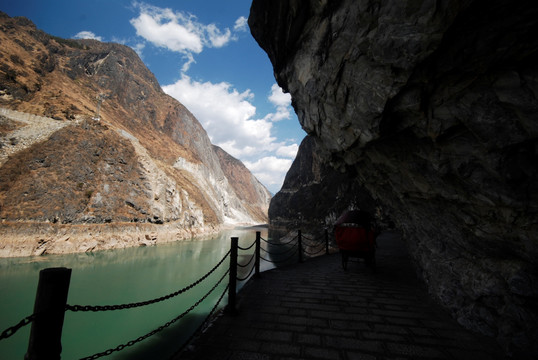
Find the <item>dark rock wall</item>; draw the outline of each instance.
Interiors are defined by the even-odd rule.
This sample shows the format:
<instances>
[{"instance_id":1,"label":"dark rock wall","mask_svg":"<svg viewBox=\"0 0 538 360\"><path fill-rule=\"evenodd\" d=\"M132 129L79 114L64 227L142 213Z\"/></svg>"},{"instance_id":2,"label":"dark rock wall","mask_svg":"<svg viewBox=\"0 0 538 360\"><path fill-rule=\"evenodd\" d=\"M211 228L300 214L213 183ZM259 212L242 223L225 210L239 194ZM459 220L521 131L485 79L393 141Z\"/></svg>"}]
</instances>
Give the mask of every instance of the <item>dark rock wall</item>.
<instances>
[{"instance_id":1,"label":"dark rock wall","mask_svg":"<svg viewBox=\"0 0 538 360\"><path fill-rule=\"evenodd\" d=\"M339 215L350 206L358 207L376 214L380 206L372 198L367 190L362 187L360 183L355 180L357 175L354 167L349 167L347 172L342 172L323 162L322 148L318 138L308 135L301 143L297 156L287 174L281 190L272 198L269 209L270 228L275 234L293 232L302 229L316 235L322 235L325 228L331 229Z\"/></svg>"},{"instance_id":2,"label":"dark rock wall","mask_svg":"<svg viewBox=\"0 0 538 360\"><path fill-rule=\"evenodd\" d=\"M420 274L434 296L465 326L497 338L512 356L537 355L538 293L538 140L538 3L531 1L365 1L344 0L334 1L255 1L252 6L249 22L253 35L272 61L278 83L291 93L293 104L303 128L317 141L320 167L330 165L342 173L342 179L351 178L386 210L404 234ZM310 202L315 200L296 191L288 191L285 184L282 192L276 195L270 208L270 221L295 216L293 206L309 207L296 196ZM331 178L322 176L318 181L321 187ZM298 157L308 156L302 146ZM298 180L305 175L290 175ZM284 210L277 204L288 204Z\"/></svg>"}]
</instances>

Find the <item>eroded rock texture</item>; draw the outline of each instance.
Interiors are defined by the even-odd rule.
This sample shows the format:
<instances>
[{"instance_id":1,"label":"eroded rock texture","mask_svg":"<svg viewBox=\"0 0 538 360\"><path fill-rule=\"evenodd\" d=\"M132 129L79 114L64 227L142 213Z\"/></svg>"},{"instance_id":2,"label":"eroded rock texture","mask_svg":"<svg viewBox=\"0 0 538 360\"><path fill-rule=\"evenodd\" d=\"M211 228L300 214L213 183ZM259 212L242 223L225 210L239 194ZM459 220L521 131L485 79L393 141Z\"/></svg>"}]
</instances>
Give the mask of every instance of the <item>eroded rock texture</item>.
<instances>
[{"instance_id":1,"label":"eroded rock texture","mask_svg":"<svg viewBox=\"0 0 538 360\"><path fill-rule=\"evenodd\" d=\"M157 80L132 49L123 45L87 40L69 40L53 37L39 30L27 18L12 18L0 12L0 257L98 250L182 239L217 231L222 225L266 223L270 194L242 163L220 149L214 148L201 124L183 105L163 92Z\"/></svg>"},{"instance_id":2,"label":"eroded rock texture","mask_svg":"<svg viewBox=\"0 0 538 360\"><path fill-rule=\"evenodd\" d=\"M377 211L378 205L363 186L355 180L356 176L355 167L350 167L344 172L335 169L329 164L324 162L322 146L318 137L306 136L301 144L297 156L287 174L282 188L272 199L269 207L270 229L277 236L291 232L295 233L299 229L304 229L316 238L322 235L326 227L331 230L334 223L340 214L350 206L359 206L363 209L372 213Z\"/></svg>"},{"instance_id":3,"label":"eroded rock texture","mask_svg":"<svg viewBox=\"0 0 538 360\"><path fill-rule=\"evenodd\" d=\"M324 165L330 165L359 184L387 211L405 236L420 273L433 295L465 326L497 338L512 356L537 355L538 249L538 100L538 3L531 1L429 1L425 0L361 1L352 0L268 1L254 0L249 21L252 34L271 59L279 85L291 93L293 104L303 128L321 145L316 155ZM292 210L278 210L271 205L270 219L294 214ZM297 195L296 191L276 195L274 202Z\"/></svg>"}]
</instances>

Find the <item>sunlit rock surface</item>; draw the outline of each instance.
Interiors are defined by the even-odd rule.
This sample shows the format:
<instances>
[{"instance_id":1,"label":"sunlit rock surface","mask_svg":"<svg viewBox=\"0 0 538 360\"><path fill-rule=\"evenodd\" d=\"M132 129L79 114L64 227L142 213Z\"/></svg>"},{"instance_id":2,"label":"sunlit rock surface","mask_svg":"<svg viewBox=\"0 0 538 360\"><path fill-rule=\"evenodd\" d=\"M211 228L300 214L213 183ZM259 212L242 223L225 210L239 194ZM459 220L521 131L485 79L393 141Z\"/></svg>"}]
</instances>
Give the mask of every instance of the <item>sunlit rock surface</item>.
<instances>
[{"instance_id":1,"label":"sunlit rock surface","mask_svg":"<svg viewBox=\"0 0 538 360\"><path fill-rule=\"evenodd\" d=\"M270 193L254 177L241 162L212 145L200 123L183 105L163 92L156 79L132 49L126 46L89 40L67 40L51 36L38 29L26 18L11 18L0 11L0 256L19 256L96 250L141 245L181 239L217 231L224 225L266 223Z\"/></svg>"},{"instance_id":2,"label":"sunlit rock surface","mask_svg":"<svg viewBox=\"0 0 538 360\"><path fill-rule=\"evenodd\" d=\"M465 326L498 339L509 354L518 357L537 355L538 249L538 65L538 3L531 1L370 1L342 0L336 1L254 0L249 21L251 32L272 62L279 85L291 93L293 104L303 128L314 138L320 149L313 154L302 145L298 158L313 156L319 167L331 166L366 190L403 232L419 272L434 298L442 304ZM270 213L270 222L291 226L297 215L293 208L314 207L321 217L330 212L334 205L330 199L340 198L339 187L325 185L335 180L335 176L319 177L317 188L334 189L334 194L323 194L324 207L315 203L317 197L305 195L296 183L309 180L309 175L298 172L305 168L295 168L296 174L290 172L281 192L275 196ZM275 207L276 203L287 204L288 208Z\"/></svg>"}]
</instances>

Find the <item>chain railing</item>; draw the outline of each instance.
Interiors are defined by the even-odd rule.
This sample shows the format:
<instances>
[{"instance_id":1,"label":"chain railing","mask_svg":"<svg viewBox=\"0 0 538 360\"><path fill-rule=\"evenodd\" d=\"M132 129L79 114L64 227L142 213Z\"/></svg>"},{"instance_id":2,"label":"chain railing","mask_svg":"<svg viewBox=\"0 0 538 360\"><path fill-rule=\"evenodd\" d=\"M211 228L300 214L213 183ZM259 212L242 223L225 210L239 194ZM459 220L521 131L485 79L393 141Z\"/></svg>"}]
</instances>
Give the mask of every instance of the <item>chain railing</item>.
<instances>
[{"instance_id":1,"label":"chain railing","mask_svg":"<svg viewBox=\"0 0 538 360\"><path fill-rule=\"evenodd\" d=\"M201 283L206 279L216 270L217 270L220 266L230 254L229 250L222 259L209 271L203 276L196 281L185 287L177 291L172 293L155 299L139 302L125 304L115 305L92 306L90 305L66 305L66 309L75 312L84 312L91 311L95 312L128 309L149 305L167 300L177 296L193 288Z\"/></svg>"},{"instance_id":2,"label":"chain railing","mask_svg":"<svg viewBox=\"0 0 538 360\"><path fill-rule=\"evenodd\" d=\"M33 314L29 316L28 316L23 319L17 324L6 329L0 334L0 340L6 339L10 337L16 333L19 329L25 326L30 324L35 318L37 314Z\"/></svg>"},{"instance_id":3,"label":"chain railing","mask_svg":"<svg viewBox=\"0 0 538 360\"><path fill-rule=\"evenodd\" d=\"M325 250L328 254L328 238L326 233L323 239L319 237L316 239L303 235L302 236L303 239L304 253L310 256L316 256L320 254Z\"/></svg>"},{"instance_id":4,"label":"chain railing","mask_svg":"<svg viewBox=\"0 0 538 360\"><path fill-rule=\"evenodd\" d=\"M276 253L270 252L266 249L262 249L265 253L271 256L277 257L292 252L286 258L282 259L268 259L262 256L261 257L264 261L275 264L280 264L289 262L296 255L298 251L298 247L299 246L295 245L280 253Z\"/></svg>"},{"instance_id":5,"label":"chain railing","mask_svg":"<svg viewBox=\"0 0 538 360\"><path fill-rule=\"evenodd\" d=\"M228 275L229 280L224 291L206 318L176 353L180 353L185 347L204 326L217 309L225 293L228 292L228 303L226 307L227 312L232 314L236 313L236 305L237 281L248 281L254 273L256 277L260 277L260 264L261 260L274 264L282 264L288 262L298 255L298 261L303 263L303 253L309 256L316 256L322 252L325 244L326 254L329 254L328 233L325 229L325 240L315 240L303 235L299 229L296 236L284 242L267 240L262 238L260 232L256 232L256 240L248 246L244 247L239 246L237 237L231 237L231 248L216 265L196 281L174 292L154 299L117 305L70 305L66 303L71 271L65 268L52 268L41 270L33 314L22 319L19 323L4 330L0 335L0 341L13 336L18 330L27 325L32 324L28 349L25 359L60 358L61 350L61 333L65 311L80 312L98 312L131 309L162 302L182 294L198 286L218 269L229 257L231 265L208 292L181 314L157 328L142 336L110 349L82 358L83 360L95 359L115 353L132 346L162 331L183 318L209 297ZM248 252L254 247L253 254L240 254L244 256L250 256L247 262L238 263L238 251ZM240 267L246 275L238 276L237 271ZM282 251L272 251L271 247L285 249ZM262 240L266 246L261 246ZM265 253L263 257L261 251Z\"/></svg>"},{"instance_id":6,"label":"chain railing","mask_svg":"<svg viewBox=\"0 0 538 360\"><path fill-rule=\"evenodd\" d=\"M118 345L117 347L101 352L95 354L87 357L82 358L81 360L90 360L97 359L101 357L110 355L114 352L120 351L135 344L144 340L160 332L184 317L197 307L201 303L211 294L224 279L228 275L229 271L228 269L225 273L204 296L197 301L188 309L179 315L175 318L169 321L163 325L146 334L128 342L125 344ZM221 295L218 302L222 299Z\"/></svg>"}]
</instances>

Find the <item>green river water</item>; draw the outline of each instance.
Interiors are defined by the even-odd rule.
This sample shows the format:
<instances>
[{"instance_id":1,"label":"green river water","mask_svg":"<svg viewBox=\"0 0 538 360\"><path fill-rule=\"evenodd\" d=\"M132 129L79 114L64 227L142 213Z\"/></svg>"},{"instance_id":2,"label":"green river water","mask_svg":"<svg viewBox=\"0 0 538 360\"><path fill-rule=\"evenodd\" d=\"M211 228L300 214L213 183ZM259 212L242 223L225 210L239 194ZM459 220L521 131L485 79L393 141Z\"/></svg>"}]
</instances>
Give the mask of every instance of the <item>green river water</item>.
<instances>
[{"instance_id":1,"label":"green river water","mask_svg":"<svg viewBox=\"0 0 538 360\"><path fill-rule=\"evenodd\" d=\"M66 267L72 269L68 298L68 305L112 305L150 300L172 293L195 281L212 269L225 255L230 248L230 237L239 236L239 245L246 248L255 240L255 231L261 231L263 238L267 239L267 230L263 228L243 228L223 232L211 239L184 241L148 247L140 247L91 253L0 259L0 332L16 324L22 319L32 314L40 269L52 267ZM77 359L95 354L128 342L146 334L171 320L185 311L205 294L221 277L230 265L227 258L219 269L198 286L169 300L138 308L103 312L66 312L62 337L62 359ZM189 337L193 330L199 326L223 292L228 282L227 277L211 296L180 321L161 332L139 343L106 357L108 359L168 359ZM0 359L23 359L27 349L31 324L9 338L0 341ZM248 251L239 251L239 262L247 262L253 252L253 248ZM271 268L271 264L262 261L262 271ZM227 298L225 294L220 306L226 305Z\"/></svg>"}]
</instances>

